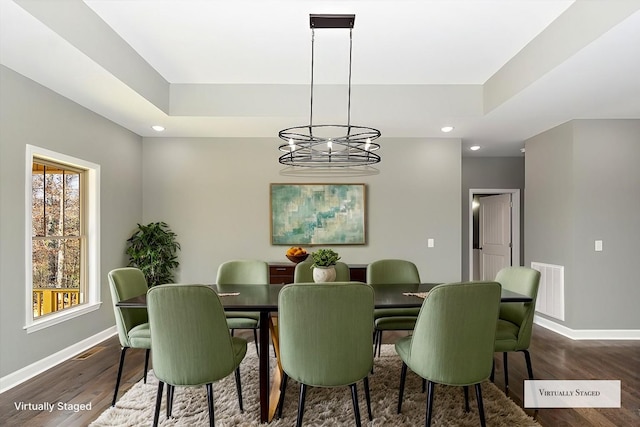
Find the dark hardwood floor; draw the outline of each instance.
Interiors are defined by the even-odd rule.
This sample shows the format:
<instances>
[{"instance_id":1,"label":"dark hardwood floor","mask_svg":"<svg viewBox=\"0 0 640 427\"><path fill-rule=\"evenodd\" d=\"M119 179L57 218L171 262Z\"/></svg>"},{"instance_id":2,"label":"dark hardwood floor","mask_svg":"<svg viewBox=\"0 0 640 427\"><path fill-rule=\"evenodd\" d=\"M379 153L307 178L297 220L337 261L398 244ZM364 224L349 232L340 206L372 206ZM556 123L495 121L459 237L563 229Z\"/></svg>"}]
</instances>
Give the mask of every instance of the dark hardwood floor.
<instances>
[{"instance_id":1,"label":"dark hardwood floor","mask_svg":"<svg viewBox=\"0 0 640 427\"><path fill-rule=\"evenodd\" d=\"M614 426L619 427L640 426L640 341L574 341L535 325L531 351L534 374L537 379L620 379L622 384L622 408L608 409L596 409L586 408L525 410L529 415L534 416L542 426ZM0 426L27 426L31 427L60 426L86 426L108 408L111 402L120 351L118 339L114 336L93 349L100 350L84 360L69 360L25 383L11 389L0 395ZM523 399L523 380L526 376L524 357L520 354L510 354L509 361L510 397L521 407ZM141 379L144 361L144 350L129 350L125 364L120 395ZM57 407L51 412L15 408L20 402L35 404L49 402ZM496 355L496 385L503 389L502 355ZM91 409L74 412L74 407L59 410L58 401L62 404L91 404ZM398 334L385 333L385 342L389 343L397 339ZM252 340L252 332L240 335Z\"/></svg>"}]
</instances>

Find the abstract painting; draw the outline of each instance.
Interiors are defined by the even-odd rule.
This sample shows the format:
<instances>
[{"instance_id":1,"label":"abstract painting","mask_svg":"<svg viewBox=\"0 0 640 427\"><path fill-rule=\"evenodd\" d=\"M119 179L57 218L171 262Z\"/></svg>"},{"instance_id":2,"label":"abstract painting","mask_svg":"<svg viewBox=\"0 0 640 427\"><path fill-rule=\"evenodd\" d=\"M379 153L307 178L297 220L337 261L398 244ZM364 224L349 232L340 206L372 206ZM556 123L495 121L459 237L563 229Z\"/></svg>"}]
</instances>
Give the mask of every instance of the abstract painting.
<instances>
[{"instance_id":1,"label":"abstract painting","mask_svg":"<svg viewBox=\"0 0 640 427\"><path fill-rule=\"evenodd\" d=\"M366 243L366 209L365 184L271 184L270 202L271 206L271 239L273 245L357 245Z\"/></svg>"}]
</instances>

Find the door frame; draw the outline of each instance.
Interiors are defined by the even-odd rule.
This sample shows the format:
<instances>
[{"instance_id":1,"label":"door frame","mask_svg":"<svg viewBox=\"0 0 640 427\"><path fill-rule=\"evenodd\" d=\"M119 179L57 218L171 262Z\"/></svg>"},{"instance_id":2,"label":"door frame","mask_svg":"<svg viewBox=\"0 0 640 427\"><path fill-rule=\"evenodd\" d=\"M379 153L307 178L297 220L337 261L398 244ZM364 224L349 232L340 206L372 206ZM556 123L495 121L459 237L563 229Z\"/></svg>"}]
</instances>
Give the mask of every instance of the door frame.
<instances>
[{"instance_id":1,"label":"door frame","mask_svg":"<svg viewBox=\"0 0 640 427\"><path fill-rule=\"evenodd\" d=\"M472 281L474 268L473 259L473 197L478 194L487 195L511 194L512 209L511 210L512 256L512 266L520 266L520 193L520 189L493 189L469 188L468 210L469 228L468 240L469 264L468 279Z\"/></svg>"}]
</instances>

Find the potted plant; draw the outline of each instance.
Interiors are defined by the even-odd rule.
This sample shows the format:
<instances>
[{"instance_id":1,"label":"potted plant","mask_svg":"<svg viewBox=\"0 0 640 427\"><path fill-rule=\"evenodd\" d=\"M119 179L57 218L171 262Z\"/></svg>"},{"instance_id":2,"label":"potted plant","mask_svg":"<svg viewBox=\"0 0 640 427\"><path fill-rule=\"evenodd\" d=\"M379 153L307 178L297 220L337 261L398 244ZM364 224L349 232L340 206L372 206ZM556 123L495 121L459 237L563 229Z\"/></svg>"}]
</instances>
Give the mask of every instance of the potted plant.
<instances>
[{"instance_id":1,"label":"potted plant","mask_svg":"<svg viewBox=\"0 0 640 427\"><path fill-rule=\"evenodd\" d=\"M177 252L180 248L180 244L176 240L177 235L172 231L166 223L162 222L154 222L147 225L137 224L138 228L127 241L127 247L126 252L129 257L129 266L139 268L143 273L147 281L149 287L161 284L172 283L174 279L173 271L180 265L177 259Z\"/></svg>"},{"instance_id":2,"label":"potted plant","mask_svg":"<svg viewBox=\"0 0 640 427\"><path fill-rule=\"evenodd\" d=\"M339 254L331 249L319 249L311 254L313 261L311 268L313 268L313 278L316 283L326 282L330 282L334 281L336 277L335 264L340 258Z\"/></svg>"}]
</instances>

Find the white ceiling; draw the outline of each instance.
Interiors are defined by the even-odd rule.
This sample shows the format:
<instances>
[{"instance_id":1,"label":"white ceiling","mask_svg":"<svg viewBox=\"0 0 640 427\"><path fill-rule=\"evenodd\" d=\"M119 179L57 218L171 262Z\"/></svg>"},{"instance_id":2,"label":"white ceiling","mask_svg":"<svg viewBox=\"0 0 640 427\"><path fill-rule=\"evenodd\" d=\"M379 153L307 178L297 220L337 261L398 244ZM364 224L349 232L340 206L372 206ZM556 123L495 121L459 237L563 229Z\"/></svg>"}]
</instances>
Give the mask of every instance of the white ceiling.
<instances>
[{"instance_id":1,"label":"white ceiling","mask_svg":"<svg viewBox=\"0 0 640 427\"><path fill-rule=\"evenodd\" d=\"M176 137L272 137L275 149L279 129L308 123L311 51L309 13L354 13L351 124L376 127L382 131L381 145L387 137L447 137L463 139L464 155L519 155L524 140L569 120L579 118L640 118L640 0L425 0L355 0L351 1L293 0L268 1L260 0L161 1L141 0L0 0L0 63L140 135ZM315 68L314 123L346 122L349 42L349 30L320 29L315 32ZM149 128L154 124L163 124L167 130L160 135ZM456 127L449 135L439 131L446 124ZM477 143L483 149L471 154L466 148Z\"/></svg>"}]
</instances>

